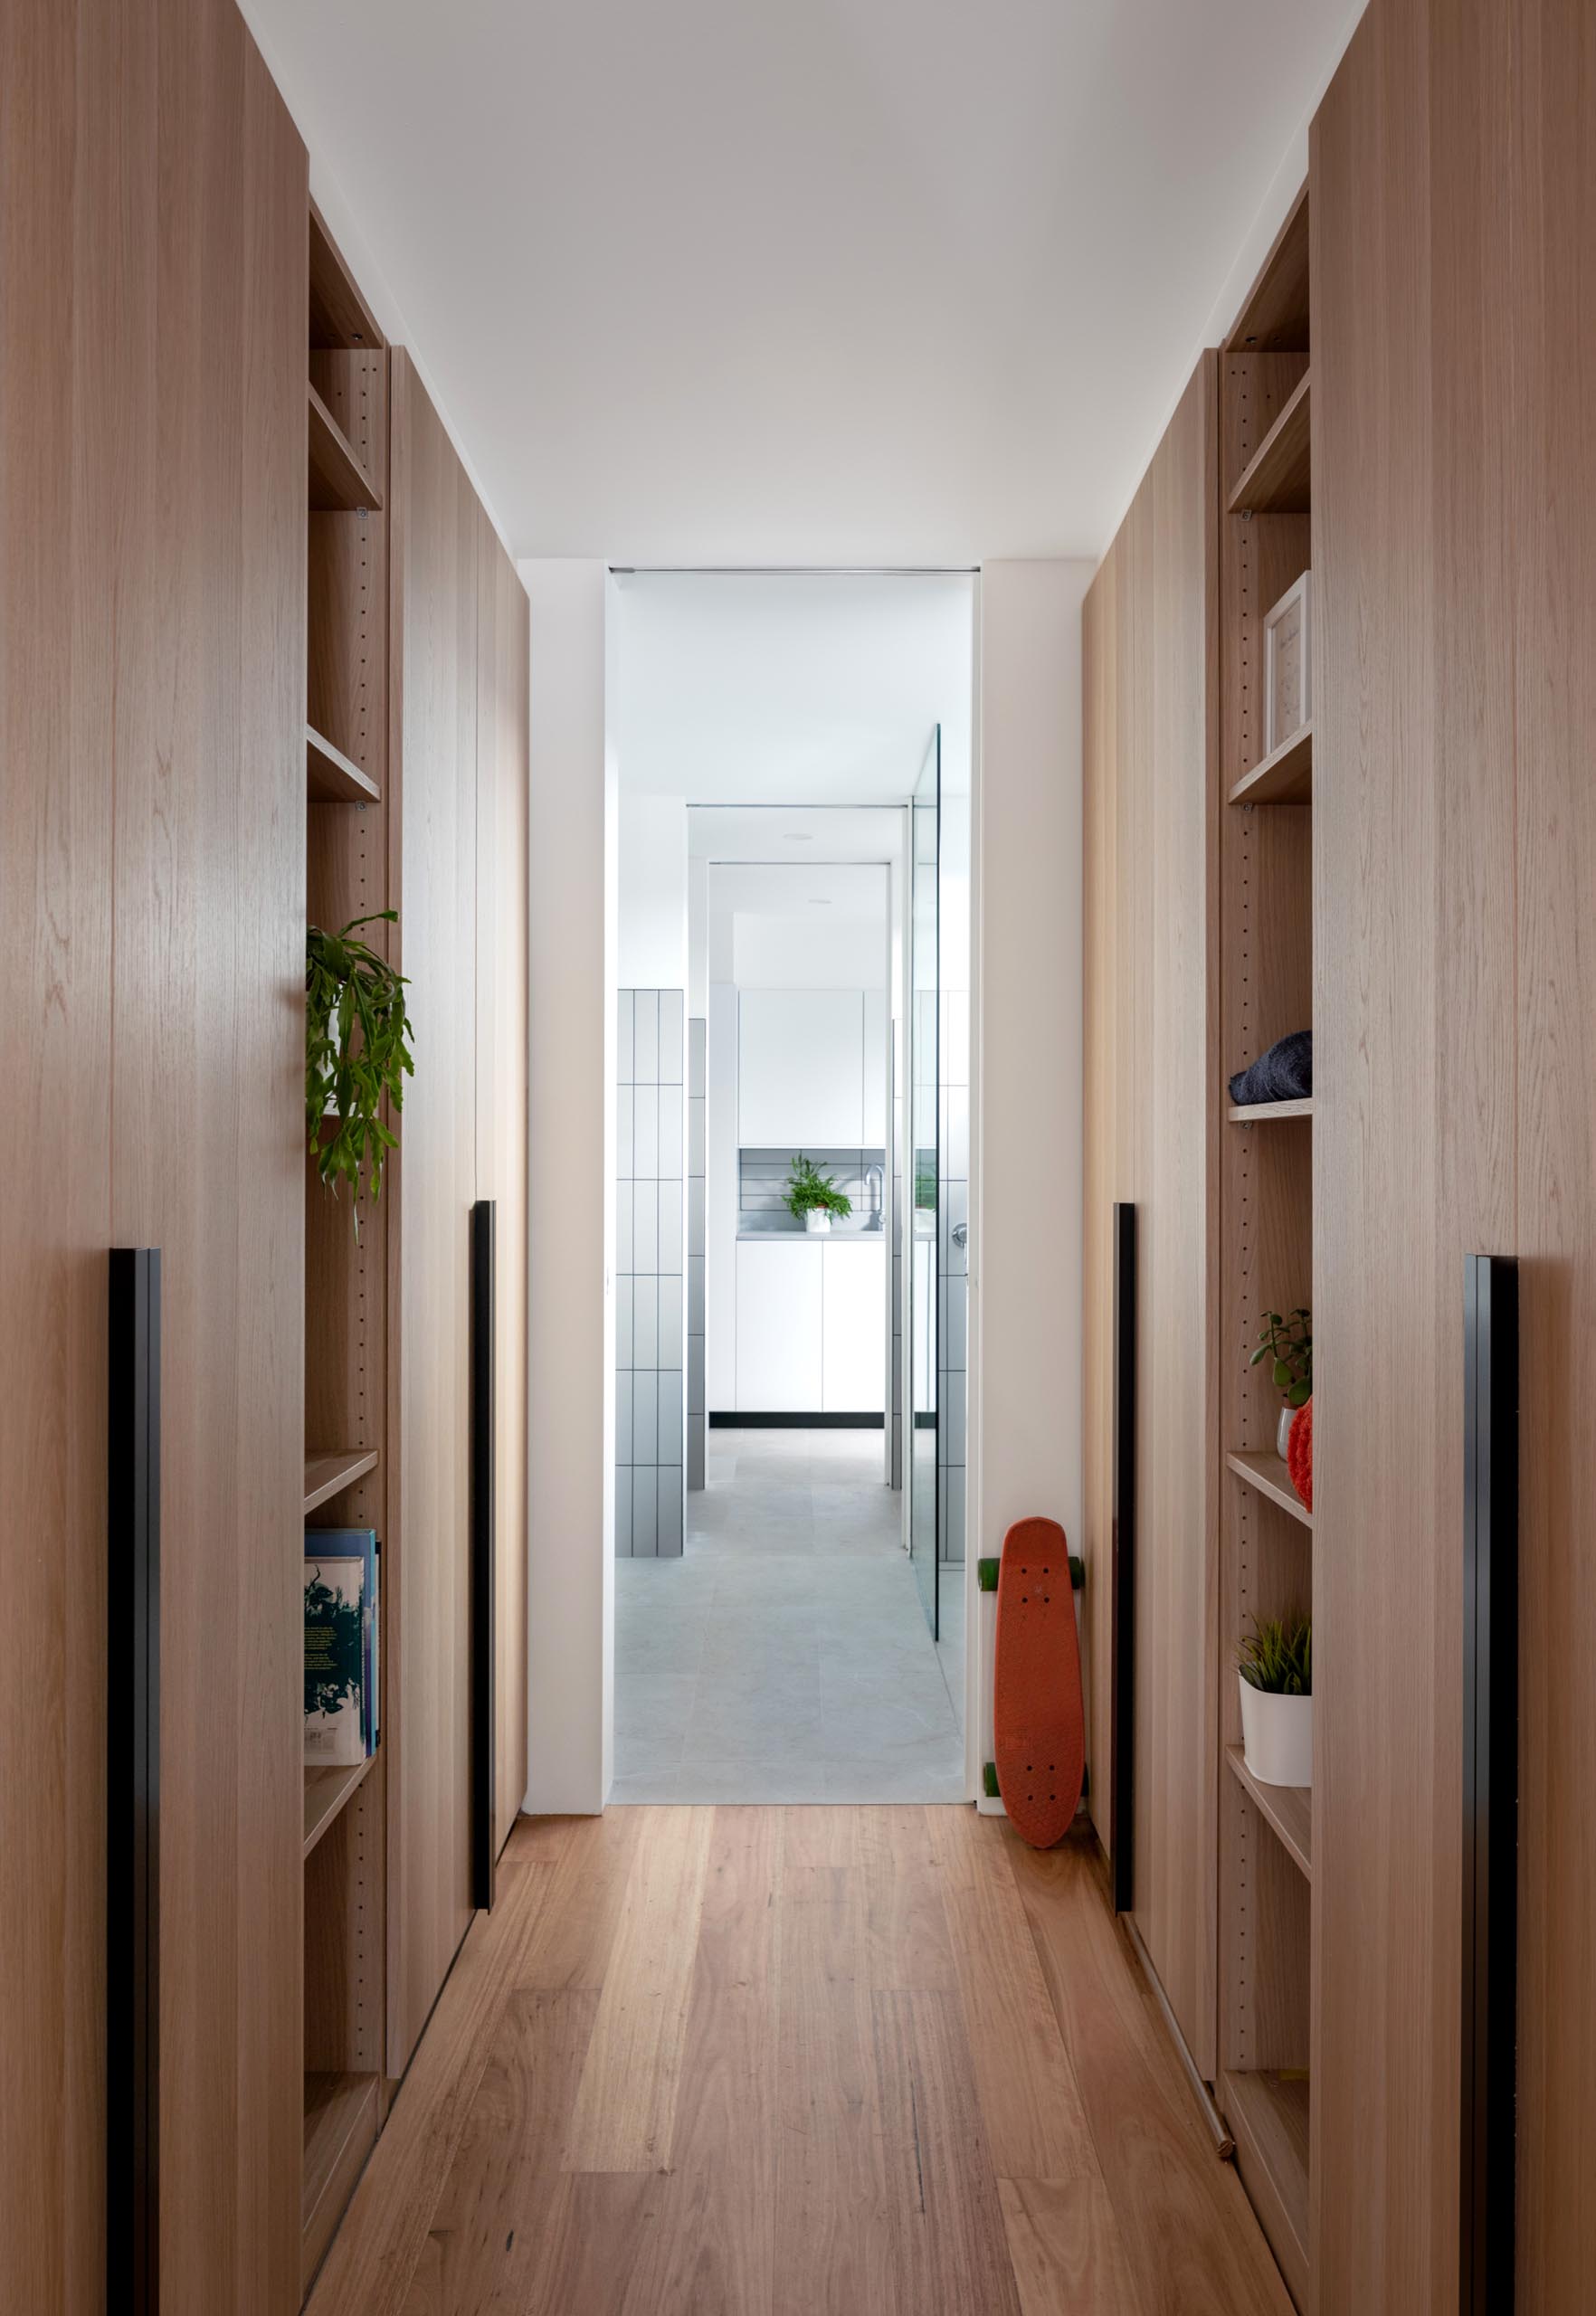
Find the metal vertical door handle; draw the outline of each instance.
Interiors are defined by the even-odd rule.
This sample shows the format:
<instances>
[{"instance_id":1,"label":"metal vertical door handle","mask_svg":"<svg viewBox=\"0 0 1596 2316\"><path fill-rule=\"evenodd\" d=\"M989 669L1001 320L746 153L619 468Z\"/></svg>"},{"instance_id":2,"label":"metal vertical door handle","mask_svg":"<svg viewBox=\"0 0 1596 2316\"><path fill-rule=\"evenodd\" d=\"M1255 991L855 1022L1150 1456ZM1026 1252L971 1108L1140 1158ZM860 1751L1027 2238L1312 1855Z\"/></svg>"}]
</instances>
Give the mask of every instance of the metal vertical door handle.
<instances>
[{"instance_id":1,"label":"metal vertical door handle","mask_svg":"<svg viewBox=\"0 0 1596 2316\"><path fill-rule=\"evenodd\" d=\"M1129 1913L1135 1903L1135 1763L1136 1322L1136 1209L1131 1202L1116 1202L1113 1211L1113 1393L1111 1814L1113 1898L1116 1913Z\"/></svg>"}]
</instances>

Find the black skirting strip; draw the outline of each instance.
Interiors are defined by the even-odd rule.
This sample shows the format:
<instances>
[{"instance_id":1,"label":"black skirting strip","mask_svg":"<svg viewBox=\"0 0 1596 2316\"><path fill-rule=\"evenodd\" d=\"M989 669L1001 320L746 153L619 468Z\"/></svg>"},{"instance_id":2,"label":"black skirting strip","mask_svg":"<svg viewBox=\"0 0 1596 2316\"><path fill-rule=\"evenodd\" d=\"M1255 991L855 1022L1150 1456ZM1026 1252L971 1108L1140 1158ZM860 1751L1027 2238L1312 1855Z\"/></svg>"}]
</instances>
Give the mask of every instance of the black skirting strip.
<instances>
[{"instance_id":1,"label":"black skirting strip","mask_svg":"<svg viewBox=\"0 0 1596 2316\"><path fill-rule=\"evenodd\" d=\"M861 1412L829 1413L779 1411L762 1412L715 1411L708 1415L708 1427L721 1429L884 1429L886 1419L881 1413Z\"/></svg>"}]
</instances>

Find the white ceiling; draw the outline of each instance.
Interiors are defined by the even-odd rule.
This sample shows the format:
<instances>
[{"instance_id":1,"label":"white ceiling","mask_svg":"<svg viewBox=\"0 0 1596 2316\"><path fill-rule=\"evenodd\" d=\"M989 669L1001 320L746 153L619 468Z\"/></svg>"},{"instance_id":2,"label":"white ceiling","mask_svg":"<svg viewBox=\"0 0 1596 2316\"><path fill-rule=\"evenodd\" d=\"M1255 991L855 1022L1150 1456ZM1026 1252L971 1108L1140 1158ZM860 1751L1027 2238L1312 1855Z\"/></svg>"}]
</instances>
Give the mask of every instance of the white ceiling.
<instances>
[{"instance_id":1,"label":"white ceiling","mask_svg":"<svg viewBox=\"0 0 1596 2316\"><path fill-rule=\"evenodd\" d=\"M688 816L689 856L716 864L788 863L796 873L812 876L820 866L888 860L896 857L902 844L902 813L899 810L709 807L691 810ZM727 866L717 870L722 891L743 890L735 878L779 872ZM841 872L846 879L853 872L845 867Z\"/></svg>"},{"instance_id":2,"label":"white ceiling","mask_svg":"<svg viewBox=\"0 0 1596 2316\"><path fill-rule=\"evenodd\" d=\"M622 791L708 804L858 805L900 801L913 791L936 727L943 726L949 787L967 782L974 646L974 584L968 576L812 575L641 575L619 580L618 758Z\"/></svg>"},{"instance_id":3,"label":"white ceiling","mask_svg":"<svg viewBox=\"0 0 1596 2316\"><path fill-rule=\"evenodd\" d=\"M357 223L378 308L415 347L515 553L641 562L962 563L1006 555L1098 553L1128 497L1290 144L1344 38L1353 0L243 0L300 126L337 222Z\"/></svg>"}]
</instances>

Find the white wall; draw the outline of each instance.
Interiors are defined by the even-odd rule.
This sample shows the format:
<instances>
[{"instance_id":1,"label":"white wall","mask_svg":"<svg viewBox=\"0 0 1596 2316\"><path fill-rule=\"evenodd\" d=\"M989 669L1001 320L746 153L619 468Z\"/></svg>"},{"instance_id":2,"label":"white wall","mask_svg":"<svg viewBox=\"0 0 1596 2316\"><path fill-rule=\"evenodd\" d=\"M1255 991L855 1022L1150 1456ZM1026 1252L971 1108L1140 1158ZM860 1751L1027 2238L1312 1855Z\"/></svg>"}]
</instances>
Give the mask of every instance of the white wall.
<instances>
[{"instance_id":1,"label":"white wall","mask_svg":"<svg viewBox=\"0 0 1596 2316\"><path fill-rule=\"evenodd\" d=\"M834 917L818 911L803 918L766 916L739 909L730 912L732 930L732 976L740 989L857 989L883 987L887 968L885 916L879 913L875 923L857 917ZM883 870L877 868L875 874L885 889Z\"/></svg>"},{"instance_id":2,"label":"white wall","mask_svg":"<svg viewBox=\"0 0 1596 2316\"><path fill-rule=\"evenodd\" d=\"M617 858L616 773L607 702L613 675L607 653L609 578L599 561L522 561L518 570L530 597L530 1163L532 1182L557 1189L557 1209L531 1234L529 1362L529 1762L527 1808L535 1811L588 1814L603 1808L612 1781L613 1578L614 1308L613 1291Z\"/></svg>"},{"instance_id":3,"label":"white wall","mask_svg":"<svg viewBox=\"0 0 1596 2316\"><path fill-rule=\"evenodd\" d=\"M1082 1015L1080 608L1094 566L1084 560L986 564L980 587L979 709L981 748L975 802L971 1301L974 1470L969 1474L970 1557L997 1554L1007 1525L1030 1513L1058 1518L1076 1548L1081 1523L1082 1258ZM972 1722L990 1759L990 1700L983 1690Z\"/></svg>"},{"instance_id":4,"label":"white wall","mask_svg":"<svg viewBox=\"0 0 1596 2316\"><path fill-rule=\"evenodd\" d=\"M684 988L688 986L688 828L686 802L681 798L636 793L622 778L619 797L617 975L621 988Z\"/></svg>"}]
</instances>

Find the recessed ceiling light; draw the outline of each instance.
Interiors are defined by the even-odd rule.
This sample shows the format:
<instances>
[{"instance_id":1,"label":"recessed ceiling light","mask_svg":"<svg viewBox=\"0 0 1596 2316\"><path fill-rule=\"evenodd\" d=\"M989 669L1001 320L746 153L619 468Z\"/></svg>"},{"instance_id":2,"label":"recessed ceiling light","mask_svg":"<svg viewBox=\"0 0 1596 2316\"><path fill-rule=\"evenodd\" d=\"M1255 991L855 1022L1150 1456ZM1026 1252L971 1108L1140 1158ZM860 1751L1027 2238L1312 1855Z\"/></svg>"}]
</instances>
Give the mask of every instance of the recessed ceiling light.
<instances>
[{"instance_id":1,"label":"recessed ceiling light","mask_svg":"<svg viewBox=\"0 0 1596 2316\"><path fill-rule=\"evenodd\" d=\"M812 834L798 832L788 832L784 840L790 843L812 843L815 840Z\"/></svg>"},{"instance_id":2,"label":"recessed ceiling light","mask_svg":"<svg viewBox=\"0 0 1596 2316\"><path fill-rule=\"evenodd\" d=\"M810 897L809 906L823 907L832 906L831 897Z\"/></svg>"}]
</instances>

